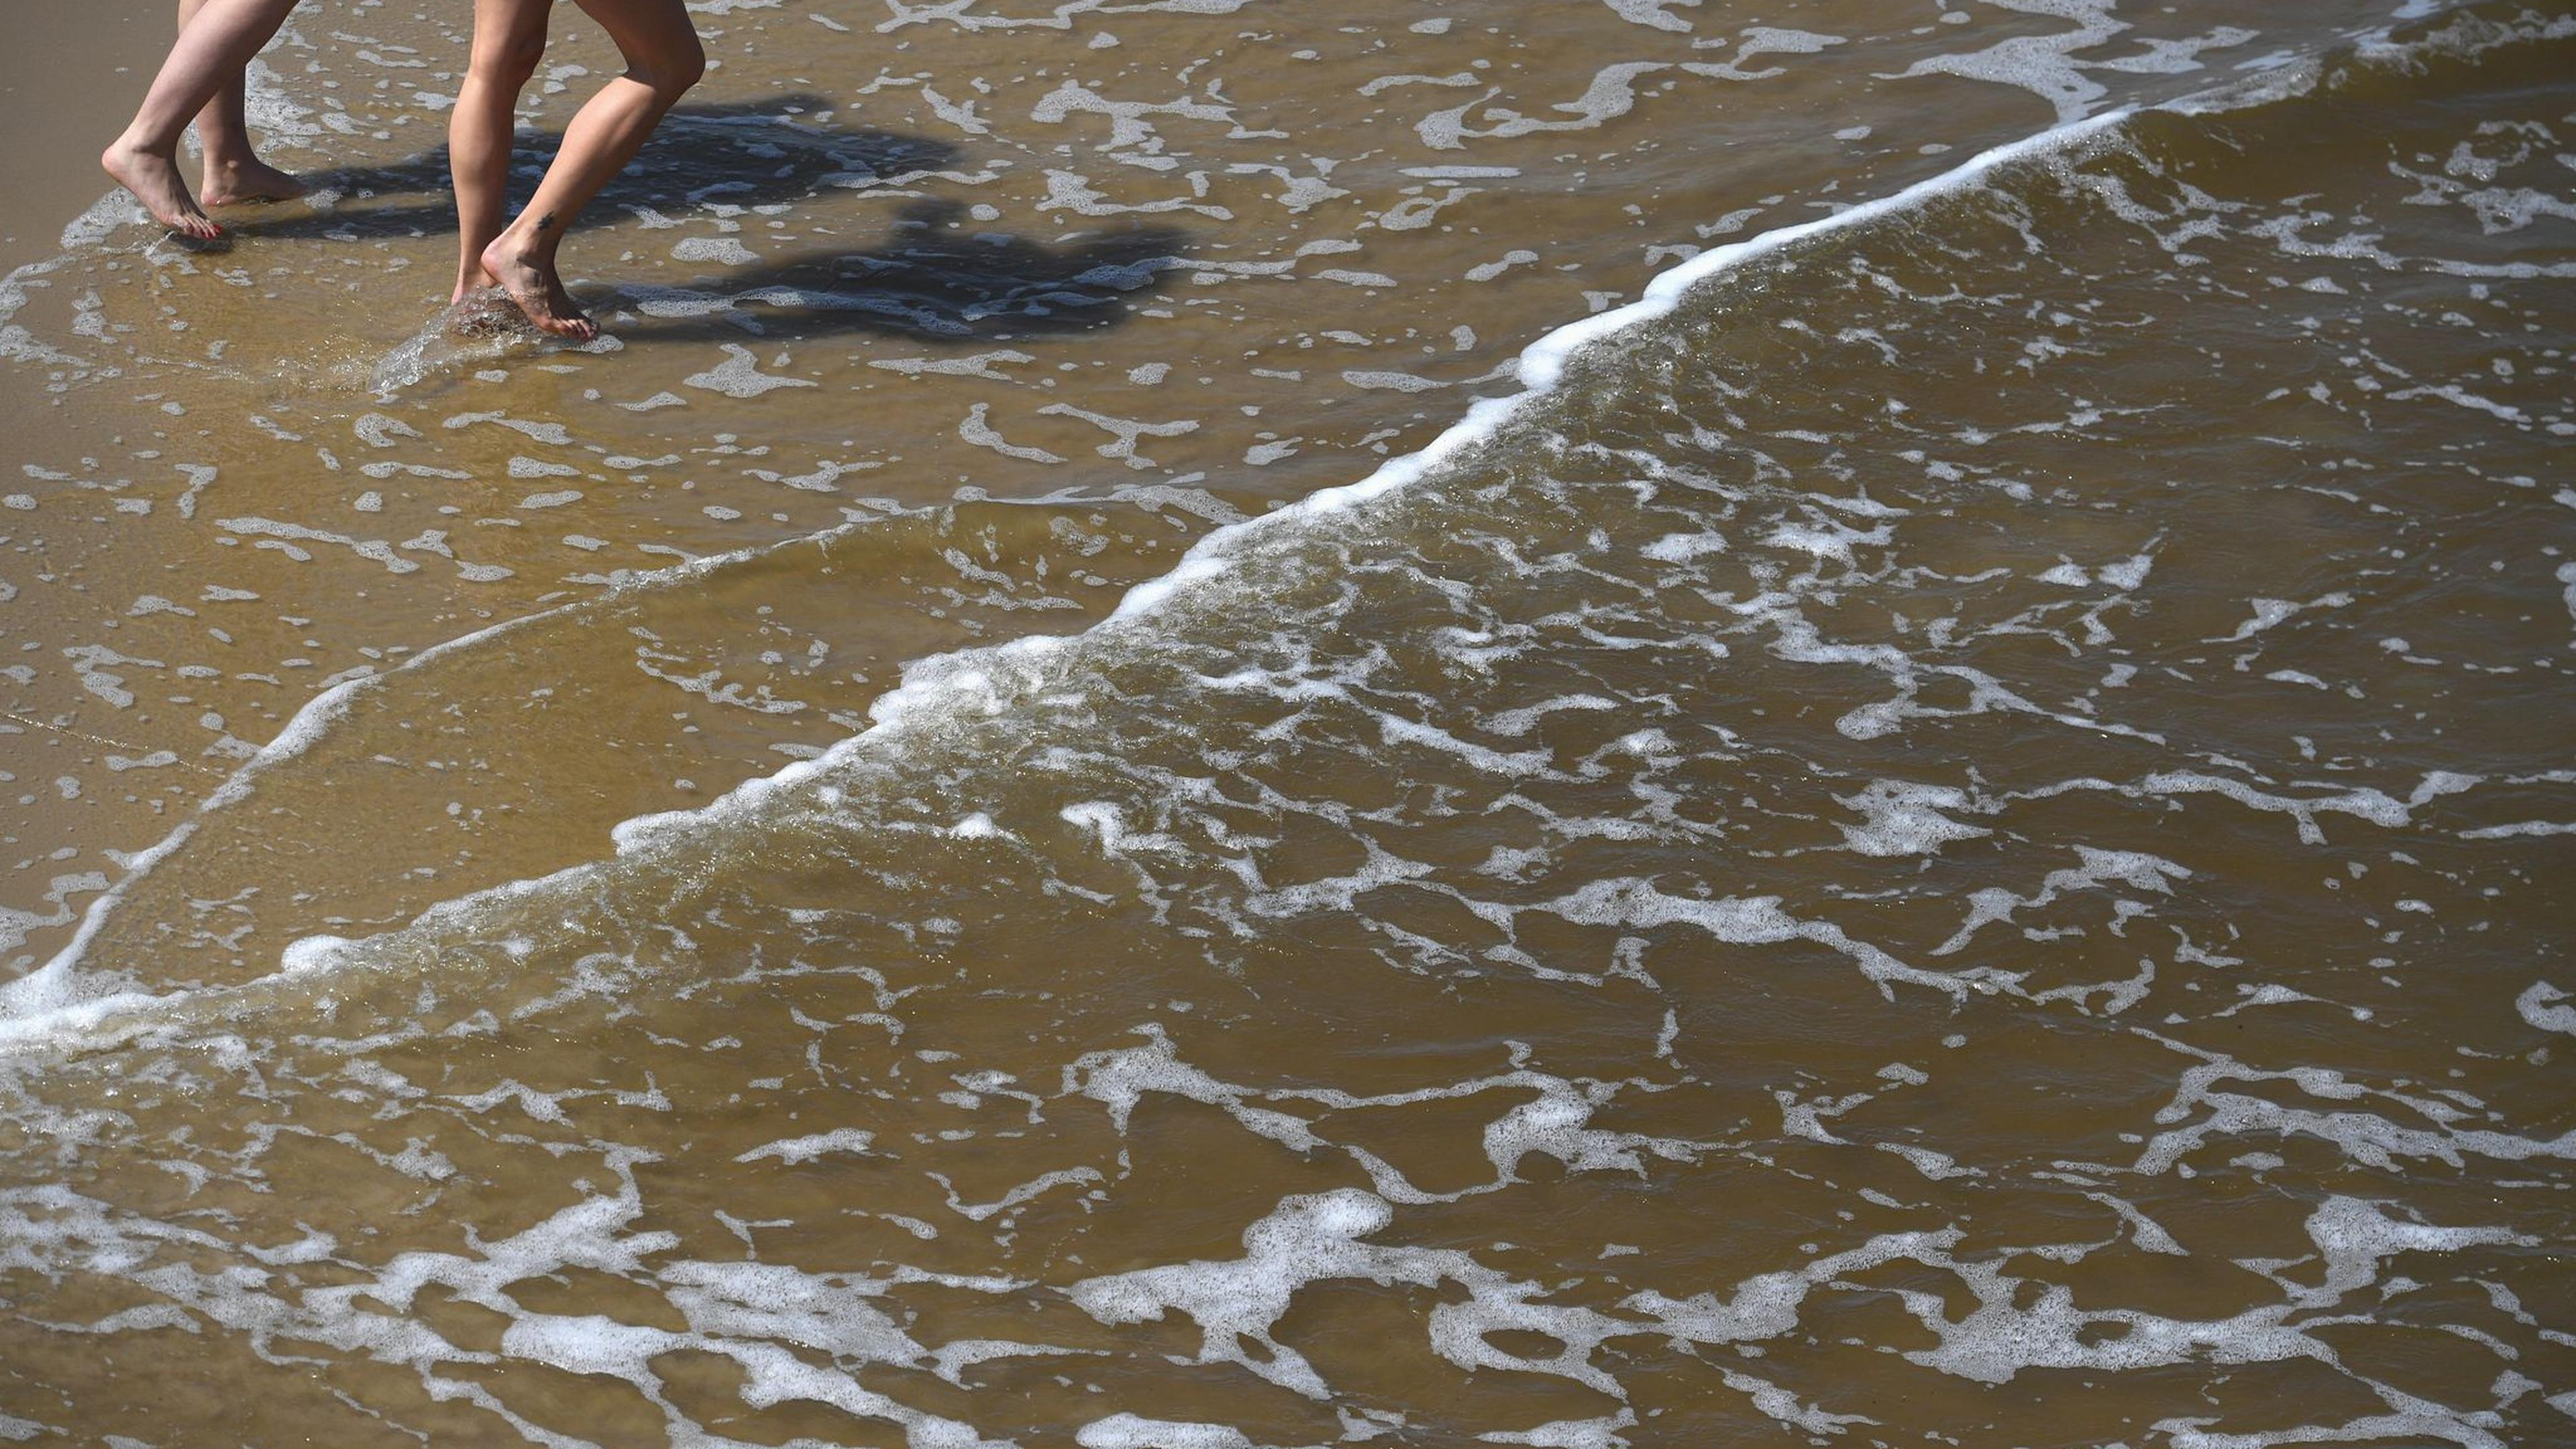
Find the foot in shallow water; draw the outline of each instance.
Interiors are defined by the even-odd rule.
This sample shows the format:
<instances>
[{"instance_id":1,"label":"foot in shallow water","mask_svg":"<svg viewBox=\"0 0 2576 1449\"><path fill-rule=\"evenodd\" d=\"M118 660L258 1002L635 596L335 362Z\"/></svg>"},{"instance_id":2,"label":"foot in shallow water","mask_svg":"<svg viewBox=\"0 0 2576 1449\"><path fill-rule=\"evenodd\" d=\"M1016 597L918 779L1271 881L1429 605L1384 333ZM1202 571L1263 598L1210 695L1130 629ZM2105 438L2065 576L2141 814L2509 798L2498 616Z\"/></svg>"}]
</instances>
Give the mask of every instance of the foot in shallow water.
<instances>
[{"instance_id":1,"label":"foot in shallow water","mask_svg":"<svg viewBox=\"0 0 2576 1449\"><path fill-rule=\"evenodd\" d=\"M548 333L584 343L598 336L598 328L574 305L550 260L518 244L516 238L506 231L483 251L480 263L535 326Z\"/></svg>"},{"instance_id":2,"label":"foot in shallow water","mask_svg":"<svg viewBox=\"0 0 2576 1449\"><path fill-rule=\"evenodd\" d=\"M447 334L462 338L484 338L522 333L532 323L505 290L496 284L488 283L460 288L443 319Z\"/></svg>"},{"instance_id":3,"label":"foot in shallow water","mask_svg":"<svg viewBox=\"0 0 2576 1449\"><path fill-rule=\"evenodd\" d=\"M302 179L253 158L245 161L207 165L198 196L204 206L221 206L290 199L305 194L310 186Z\"/></svg>"},{"instance_id":4,"label":"foot in shallow water","mask_svg":"<svg viewBox=\"0 0 2576 1449\"><path fill-rule=\"evenodd\" d=\"M204 242L222 237L222 228L207 216L190 193L173 160L119 141L102 153L101 164L108 174L135 196L159 222L184 235Z\"/></svg>"}]
</instances>

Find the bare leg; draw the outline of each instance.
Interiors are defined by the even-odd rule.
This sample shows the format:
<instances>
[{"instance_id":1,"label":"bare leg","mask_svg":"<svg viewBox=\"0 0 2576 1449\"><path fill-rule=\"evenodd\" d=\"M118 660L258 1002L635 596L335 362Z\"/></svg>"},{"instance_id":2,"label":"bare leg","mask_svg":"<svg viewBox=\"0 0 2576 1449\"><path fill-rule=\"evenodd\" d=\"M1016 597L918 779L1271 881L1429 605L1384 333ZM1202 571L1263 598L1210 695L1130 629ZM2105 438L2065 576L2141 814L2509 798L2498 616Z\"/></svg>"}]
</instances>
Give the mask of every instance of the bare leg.
<instances>
[{"instance_id":1,"label":"bare leg","mask_svg":"<svg viewBox=\"0 0 2576 1449\"><path fill-rule=\"evenodd\" d=\"M666 112L704 72L703 52L681 0L579 0L584 10L606 29L627 63L627 70L594 95L571 120L557 155L525 211L482 250L481 263L540 329L581 341L596 336L598 330L574 305L560 282L555 257L563 236L584 205L631 160Z\"/></svg>"},{"instance_id":2,"label":"bare leg","mask_svg":"<svg viewBox=\"0 0 2576 1449\"><path fill-rule=\"evenodd\" d=\"M255 153L246 125L246 84L238 71L195 118L203 163L203 178L197 195L204 205L215 206L255 201L279 200L303 194L309 188L298 179L265 163ZM177 19L182 32L206 0L178 0Z\"/></svg>"},{"instance_id":3,"label":"bare leg","mask_svg":"<svg viewBox=\"0 0 2576 1449\"><path fill-rule=\"evenodd\" d=\"M449 122L449 160L459 219L459 263L452 303L478 289L498 285L483 263L482 253L502 231L516 100L542 57L552 0L476 0L472 45L468 69Z\"/></svg>"},{"instance_id":4,"label":"bare leg","mask_svg":"<svg viewBox=\"0 0 2576 1449\"><path fill-rule=\"evenodd\" d=\"M131 125L102 153L101 164L113 178L128 188L164 225L201 240L220 236L222 230L204 215L181 177L175 160L178 141L191 117L205 108L266 44L297 0L202 0L197 13L178 38Z\"/></svg>"}]
</instances>

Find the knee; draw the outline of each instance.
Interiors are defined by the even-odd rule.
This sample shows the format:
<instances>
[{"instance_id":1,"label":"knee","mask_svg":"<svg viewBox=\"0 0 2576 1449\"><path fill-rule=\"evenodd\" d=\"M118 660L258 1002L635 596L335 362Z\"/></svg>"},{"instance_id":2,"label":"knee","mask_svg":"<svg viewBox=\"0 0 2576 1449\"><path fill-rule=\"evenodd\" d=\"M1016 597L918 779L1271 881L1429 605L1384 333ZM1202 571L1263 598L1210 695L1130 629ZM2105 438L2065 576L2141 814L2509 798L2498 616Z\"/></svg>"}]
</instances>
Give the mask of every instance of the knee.
<instances>
[{"instance_id":1,"label":"knee","mask_svg":"<svg viewBox=\"0 0 2576 1449\"><path fill-rule=\"evenodd\" d=\"M665 55L657 55L635 67L635 78L650 86L666 107L676 102L702 79L706 69L704 50L693 33L685 43Z\"/></svg>"},{"instance_id":2,"label":"knee","mask_svg":"<svg viewBox=\"0 0 2576 1449\"><path fill-rule=\"evenodd\" d=\"M506 36L474 46L469 62L469 75L485 83L504 88L515 94L525 86L541 62L546 48L545 36L540 32L530 36Z\"/></svg>"}]
</instances>

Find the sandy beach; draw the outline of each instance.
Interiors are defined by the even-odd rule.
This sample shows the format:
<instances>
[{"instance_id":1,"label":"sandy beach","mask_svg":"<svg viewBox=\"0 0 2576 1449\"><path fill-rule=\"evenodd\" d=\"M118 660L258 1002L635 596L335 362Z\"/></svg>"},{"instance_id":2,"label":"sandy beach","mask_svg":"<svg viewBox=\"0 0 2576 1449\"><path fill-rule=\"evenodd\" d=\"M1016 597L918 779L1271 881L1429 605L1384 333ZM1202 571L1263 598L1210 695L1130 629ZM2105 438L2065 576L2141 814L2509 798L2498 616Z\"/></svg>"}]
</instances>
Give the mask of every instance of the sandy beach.
<instances>
[{"instance_id":1,"label":"sandy beach","mask_svg":"<svg viewBox=\"0 0 2576 1449\"><path fill-rule=\"evenodd\" d=\"M12 8L7 24L10 41L21 57L0 79L0 123L13 142L0 156L0 195L8 198L6 219L0 221L0 272L57 254L62 227L109 189L96 164L97 153L125 124L167 48L174 16L170 7L129 0L26 0Z\"/></svg>"}]
</instances>

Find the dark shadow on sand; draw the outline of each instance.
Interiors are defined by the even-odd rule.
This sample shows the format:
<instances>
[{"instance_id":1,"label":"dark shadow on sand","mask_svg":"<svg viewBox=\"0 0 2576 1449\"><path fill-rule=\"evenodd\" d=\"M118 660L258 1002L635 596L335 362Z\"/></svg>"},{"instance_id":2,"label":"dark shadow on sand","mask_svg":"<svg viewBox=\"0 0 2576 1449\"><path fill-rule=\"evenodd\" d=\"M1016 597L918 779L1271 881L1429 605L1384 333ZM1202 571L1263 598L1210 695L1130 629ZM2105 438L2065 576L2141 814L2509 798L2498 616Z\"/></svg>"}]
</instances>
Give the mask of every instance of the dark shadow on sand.
<instances>
[{"instance_id":1,"label":"dark shadow on sand","mask_svg":"<svg viewBox=\"0 0 2576 1449\"><path fill-rule=\"evenodd\" d=\"M1049 243L993 231L954 199L919 199L905 204L884 243L871 249L814 251L729 272L710 271L684 286L615 283L570 257L576 300L622 340L787 340L863 332L930 340L991 342L1098 330L1125 320L1125 298L1186 261L1188 234L1167 225L1123 224ZM676 220L715 205L745 208L799 200L833 188L862 188L934 177L958 163L958 147L944 141L873 130L834 130L797 119L828 107L821 97L793 93L753 103L686 104L673 111L633 164L603 190L586 214L603 221L620 209L645 209ZM457 227L443 147L401 165L308 172L313 187L342 194L334 208L227 221L248 236L344 240L452 234ZM561 140L559 134L520 133L512 176L512 207L525 203ZM785 239L745 233L745 243L783 243Z\"/></svg>"},{"instance_id":2,"label":"dark shadow on sand","mask_svg":"<svg viewBox=\"0 0 2576 1449\"><path fill-rule=\"evenodd\" d=\"M588 216L638 207L673 216L717 203L746 208L801 199L833 187L861 188L950 167L958 149L945 141L870 129L839 130L802 123L796 113L820 112L830 103L812 94L789 94L754 102L685 104L673 110L636 159L589 205ZM225 225L249 237L351 240L452 234L457 226L444 145L400 165L327 169L303 174L315 191L340 194L331 209L226 212ZM514 212L531 195L560 144L560 132L521 131L515 136L509 207Z\"/></svg>"},{"instance_id":3,"label":"dark shadow on sand","mask_svg":"<svg viewBox=\"0 0 2576 1449\"><path fill-rule=\"evenodd\" d=\"M996 342L1103 329L1125 320L1127 295L1149 286L1160 272L1184 266L1190 239L1174 228L1136 225L1051 245L982 229L955 200L923 200L905 208L887 245L859 252L815 253L711 277L689 287L630 285L617 288L619 303L593 310L626 341L765 338L792 340L850 333L870 333L930 340Z\"/></svg>"}]
</instances>

